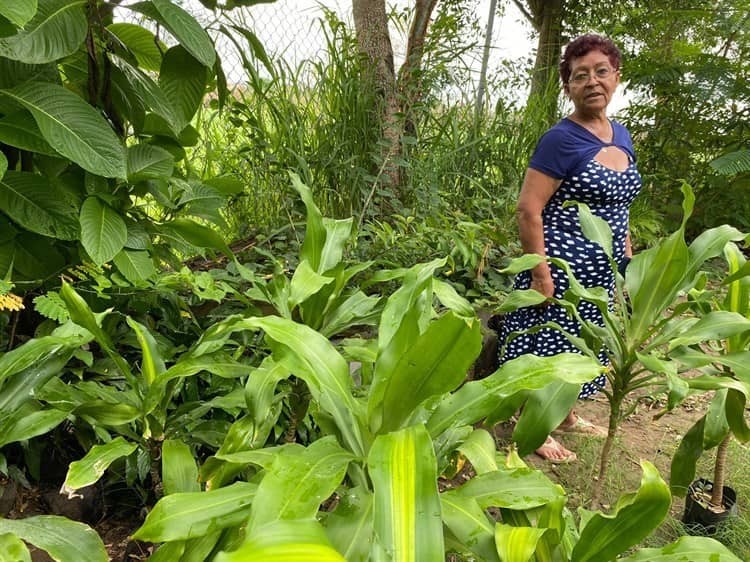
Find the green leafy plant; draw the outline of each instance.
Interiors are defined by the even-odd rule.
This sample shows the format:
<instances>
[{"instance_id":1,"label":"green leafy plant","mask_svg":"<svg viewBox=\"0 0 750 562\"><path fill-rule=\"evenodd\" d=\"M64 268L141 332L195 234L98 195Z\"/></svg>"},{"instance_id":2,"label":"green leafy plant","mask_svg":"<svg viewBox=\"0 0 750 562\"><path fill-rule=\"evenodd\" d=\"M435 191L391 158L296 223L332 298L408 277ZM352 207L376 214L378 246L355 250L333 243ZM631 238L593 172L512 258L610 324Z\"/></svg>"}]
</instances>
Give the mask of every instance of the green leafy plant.
<instances>
[{"instance_id":1,"label":"green leafy plant","mask_svg":"<svg viewBox=\"0 0 750 562\"><path fill-rule=\"evenodd\" d=\"M690 387L696 389L713 388L715 380L720 382L706 414L699 419L683 438L674 456L670 481L674 494L685 495L696 473L696 462L703 451L717 447L710 504L717 509L722 509L726 464L726 455L730 439L734 436L743 443L750 440L750 433L744 413L747 399L750 394L750 370L748 361L750 357L750 329L737 333L717 332L709 336L706 343L699 349L693 343L689 335L675 338L670 345L675 348L676 357L688 367L702 370L706 375L689 380ZM691 293L694 305L693 309L700 318L715 312L730 312L750 320L750 269L742 252L734 243L727 243L723 253L728 269L726 278L719 288L712 290L696 290Z\"/></svg>"},{"instance_id":2,"label":"green leafy plant","mask_svg":"<svg viewBox=\"0 0 750 562\"><path fill-rule=\"evenodd\" d=\"M205 223L224 224L219 211L229 193L226 182L201 181L184 164L185 148L196 143L197 131L190 125L208 87L218 87L221 101L226 95L223 73L210 38L201 25L178 5L165 0L154 0L128 6L167 32L176 43L169 48L145 26L112 22L113 4L103 1L43 0L25 4L24 18L11 9L5 16L15 27L0 40L0 149L3 153L0 186L0 270L21 288L37 286L73 265L89 260L98 266L112 262L122 280L137 285L154 276L159 259L175 262L174 252L191 252L203 247L225 250L204 235Z\"/></svg>"},{"instance_id":3,"label":"green leafy plant","mask_svg":"<svg viewBox=\"0 0 750 562\"><path fill-rule=\"evenodd\" d=\"M614 307L610 309L608 295L604 288L585 289L574 279L567 264L557 259L550 260L569 273L570 286L560 303L583 325L580 338L567 334L568 338L592 358L604 350L611 364L606 372L609 387L601 389L610 405L608 432L601 454L599 474L592 496L592 506L598 506L610 459L610 455L620 421L629 413L623 407L625 397L640 388L660 388L669 393L668 407L673 407L688 393L691 382L682 377L679 365L669 354L676 342L695 343L746 332L750 326L750 320L736 312L720 310L710 312L699 319L685 313L690 306L682 297L704 279L699 270L704 262L720 254L728 241L744 239L743 233L727 225L705 231L688 245L685 240L685 224L692 211L694 199L691 189L684 184L684 216L680 228L654 246L635 255L628 266L625 279L618 275L616 264L611 258L612 246L611 232L606 222L595 216L584 205L579 205L579 215L585 235L600 245L608 255L616 283ZM563 392L564 385L556 385L543 390L554 398L555 408L548 408L549 400L541 399L524 409L513 437L521 443L521 451L534 449L564 419L577 398L576 392ZM534 306L542 303L545 298L534 290L512 293L503 308L511 310L520 306ZM603 327L581 318L576 308L582 301L594 304L602 315ZM543 257L530 255L518 259L510 269L517 271L534 267ZM710 388L718 389L727 382L719 376L711 381ZM540 328L561 328L551 323ZM534 424L523 422L535 418Z\"/></svg>"}]
</instances>

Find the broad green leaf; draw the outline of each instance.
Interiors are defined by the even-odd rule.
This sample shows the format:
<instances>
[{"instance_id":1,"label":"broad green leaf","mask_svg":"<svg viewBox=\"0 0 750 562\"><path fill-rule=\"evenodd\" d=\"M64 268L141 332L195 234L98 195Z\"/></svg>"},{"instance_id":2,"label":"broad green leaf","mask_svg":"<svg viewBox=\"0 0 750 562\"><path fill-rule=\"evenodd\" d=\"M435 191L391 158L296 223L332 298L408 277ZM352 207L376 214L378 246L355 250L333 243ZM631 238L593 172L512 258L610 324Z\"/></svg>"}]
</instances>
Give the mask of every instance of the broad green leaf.
<instances>
[{"instance_id":1,"label":"broad green leaf","mask_svg":"<svg viewBox=\"0 0 750 562\"><path fill-rule=\"evenodd\" d=\"M666 307L672 304L682 284L689 261L688 249L683 238L683 232L679 230L655 246L635 255L629 265L625 283L632 307L631 321L628 325L628 337L636 342L648 336L650 328L662 314Z\"/></svg>"},{"instance_id":2,"label":"broad green leaf","mask_svg":"<svg viewBox=\"0 0 750 562\"><path fill-rule=\"evenodd\" d=\"M183 218L178 218L174 220L164 224L162 228L171 230L184 239L188 243L200 248L208 248L220 250L230 259L234 257L233 253L220 233L191 219Z\"/></svg>"},{"instance_id":3,"label":"broad green leaf","mask_svg":"<svg viewBox=\"0 0 750 562\"><path fill-rule=\"evenodd\" d=\"M401 327L404 321L411 322L416 316L418 328L425 328L433 313L432 302L432 285L435 271L444 266L447 260L443 258L426 263L415 265L404 273L402 286L398 289L388 298L379 323L378 344L380 350L385 349ZM407 348L410 342L405 341L404 343Z\"/></svg>"},{"instance_id":4,"label":"broad green leaf","mask_svg":"<svg viewBox=\"0 0 750 562\"><path fill-rule=\"evenodd\" d=\"M87 338L79 335L63 337L56 335L51 335L31 339L0 356L0 386L2 386L8 378L27 369L35 367L49 358L54 356L66 354L81 345L87 343Z\"/></svg>"},{"instance_id":5,"label":"broad green leaf","mask_svg":"<svg viewBox=\"0 0 750 562\"><path fill-rule=\"evenodd\" d=\"M726 417L732 432L739 441L743 443L750 441L750 428L744 414L747 401L747 396L733 389L728 390L727 400Z\"/></svg>"},{"instance_id":6,"label":"broad green leaf","mask_svg":"<svg viewBox=\"0 0 750 562\"><path fill-rule=\"evenodd\" d=\"M58 154L43 137L36 122L30 112L23 110L9 114L0 119L0 142L17 148L50 156L59 156Z\"/></svg>"},{"instance_id":7,"label":"broad green leaf","mask_svg":"<svg viewBox=\"0 0 750 562\"><path fill-rule=\"evenodd\" d=\"M705 537L695 537L683 536L673 543L667 546L659 548L644 548L632 555L618 560L622 562L740 562L742 561L726 547L714 539Z\"/></svg>"},{"instance_id":8,"label":"broad green leaf","mask_svg":"<svg viewBox=\"0 0 750 562\"><path fill-rule=\"evenodd\" d=\"M136 59L139 66L146 70L154 72L158 72L161 66L162 58L162 54L158 44L158 40L152 32L139 25L128 23L114 23L107 26L106 30L116 37L133 55Z\"/></svg>"},{"instance_id":9,"label":"broad green leaf","mask_svg":"<svg viewBox=\"0 0 750 562\"><path fill-rule=\"evenodd\" d=\"M84 9L86 5L86 0L39 0L35 15L16 35L0 39L0 56L32 64L39 64L52 62L74 53L84 41L87 30L87 21ZM30 10L33 0L3 0L2 5L13 5L16 18L25 19ZM0 14L7 15L1 9Z\"/></svg>"},{"instance_id":10,"label":"broad green leaf","mask_svg":"<svg viewBox=\"0 0 750 562\"><path fill-rule=\"evenodd\" d=\"M166 52L163 59L159 75L159 85L164 94L172 105L174 112L183 128L188 125L200 105L205 93L207 81L208 68L191 55L183 46L177 45Z\"/></svg>"},{"instance_id":11,"label":"broad green leaf","mask_svg":"<svg viewBox=\"0 0 750 562\"><path fill-rule=\"evenodd\" d=\"M216 58L216 54L210 37L201 25L187 12L169 0L151 0L152 4L162 17L162 22L170 33L175 36L183 47L204 66L209 68L213 67Z\"/></svg>"},{"instance_id":12,"label":"broad green leaf","mask_svg":"<svg viewBox=\"0 0 750 562\"><path fill-rule=\"evenodd\" d=\"M44 139L58 152L92 173L110 178L125 178L127 174L125 152L123 145L109 124L99 112L77 95L64 87L49 83L30 81L10 89L0 90L4 94L26 107L32 114Z\"/></svg>"},{"instance_id":13,"label":"broad green leaf","mask_svg":"<svg viewBox=\"0 0 750 562\"><path fill-rule=\"evenodd\" d=\"M11 533L2 533L0 536L0 560L11 562L32 562L30 553L24 542L18 537Z\"/></svg>"},{"instance_id":14,"label":"broad green leaf","mask_svg":"<svg viewBox=\"0 0 750 562\"><path fill-rule=\"evenodd\" d=\"M157 272L152 259L147 251L122 249L113 259L114 263L127 280L136 285L144 281L153 277Z\"/></svg>"},{"instance_id":15,"label":"broad green leaf","mask_svg":"<svg viewBox=\"0 0 750 562\"><path fill-rule=\"evenodd\" d=\"M381 352L377 360L387 365L386 369L377 370L372 393L382 396L380 407L374 406L374 411L380 411L382 420L378 432L387 432L401 427L420 403L429 398L455 389L465 379L465 374L479 353L482 339L479 319L468 320L449 312L430 324L427 330L416 339L405 354L398 353L396 357L388 352L396 346L391 345ZM398 338L398 333L391 344Z\"/></svg>"},{"instance_id":16,"label":"broad green leaf","mask_svg":"<svg viewBox=\"0 0 750 562\"><path fill-rule=\"evenodd\" d=\"M750 319L745 317L741 314L728 311L719 310L710 312L702 317L688 329L681 333L681 335L671 340L669 346L670 350L682 345L690 345L711 340L723 340L731 336L750 330Z\"/></svg>"},{"instance_id":17,"label":"broad green leaf","mask_svg":"<svg viewBox=\"0 0 750 562\"><path fill-rule=\"evenodd\" d=\"M214 558L215 562L352 562L342 557L330 544L320 523L311 519L280 520L262 527L250 535L244 544L237 550L230 552L221 552Z\"/></svg>"},{"instance_id":18,"label":"broad green leaf","mask_svg":"<svg viewBox=\"0 0 750 562\"><path fill-rule=\"evenodd\" d=\"M136 183L148 179L168 178L172 176L174 165L174 158L169 152L162 148L154 145L140 143L127 148L127 178L130 183Z\"/></svg>"},{"instance_id":19,"label":"broad green leaf","mask_svg":"<svg viewBox=\"0 0 750 562\"><path fill-rule=\"evenodd\" d=\"M728 389L719 389L715 393L709 404L705 417L705 422L703 438L703 449L708 450L719 445L729 433L730 429L726 414L726 405Z\"/></svg>"},{"instance_id":20,"label":"broad green leaf","mask_svg":"<svg viewBox=\"0 0 750 562\"><path fill-rule=\"evenodd\" d=\"M353 224L353 218L337 220L328 218L323 218L323 223L326 233L325 242L321 251L320 262L317 269L318 273L326 273L341 263L345 247L350 238Z\"/></svg>"},{"instance_id":21,"label":"broad green leaf","mask_svg":"<svg viewBox=\"0 0 750 562\"><path fill-rule=\"evenodd\" d=\"M205 492L174 493L162 498L148 515L144 523L133 535L135 539L156 542L166 542L200 537L214 531L239 525L246 520L250 512L250 505L254 498L257 490L257 485L245 482L237 482L225 487Z\"/></svg>"},{"instance_id":22,"label":"broad green leaf","mask_svg":"<svg viewBox=\"0 0 750 562\"><path fill-rule=\"evenodd\" d=\"M314 398L321 408L332 415L347 447L356 455L364 455L365 450L361 427L362 407L353 397L348 364L327 339L309 327L278 317L268 317L248 319L245 325L263 329L267 338L271 340L275 360L307 383Z\"/></svg>"},{"instance_id":23,"label":"broad green leaf","mask_svg":"<svg viewBox=\"0 0 750 562\"><path fill-rule=\"evenodd\" d=\"M705 414L684 435L672 459L670 477L670 489L673 494L680 497L684 497L695 477L697 461L703 453L703 439L705 424Z\"/></svg>"},{"instance_id":24,"label":"broad green leaf","mask_svg":"<svg viewBox=\"0 0 750 562\"><path fill-rule=\"evenodd\" d=\"M164 93L153 79L144 71L131 65L126 61L118 57L112 57L113 62L122 73L124 80L121 86L127 99L134 95L135 110L145 111L145 108L162 118L168 129L169 135L176 138L181 131L180 120ZM145 126L142 121L137 128L139 132Z\"/></svg>"},{"instance_id":25,"label":"broad green leaf","mask_svg":"<svg viewBox=\"0 0 750 562\"><path fill-rule=\"evenodd\" d=\"M300 261L307 260L313 270L321 273L320 268L322 261L322 254L326 239L327 234L323 223L323 218L313 199L312 193L309 187L303 184L298 175L290 172L290 177L293 187L299 194L306 208L306 226L305 235L299 257Z\"/></svg>"},{"instance_id":26,"label":"broad green leaf","mask_svg":"<svg viewBox=\"0 0 750 562\"><path fill-rule=\"evenodd\" d=\"M496 458L496 444L494 438L487 430L481 429L475 429L471 434L468 439L461 444L458 449L470 462L476 473L478 475L494 471L498 469Z\"/></svg>"},{"instance_id":27,"label":"broad green leaf","mask_svg":"<svg viewBox=\"0 0 750 562\"><path fill-rule=\"evenodd\" d=\"M333 436L327 436L314 442L305 448L290 447L282 448L276 456L259 485L253 505L249 524L250 532L276 520L313 519L316 515L322 502L330 496L341 484L349 464L354 458L351 453L340 447Z\"/></svg>"},{"instance_id":28,"label":"broad green leaf","mask_svg":"<svg viewBox=\"0 0 750 562\"><path fill-rule=\"evenodd\" d=\"M47 178L41 175L24 172L7 171L0 181L0 209L11 219L28 230L42 235L65 240L74 240L78 238L79 226L75 208L65 202L65 197L59 189L50 184Z\"/></svg>"},{"instance_id":29,"label":"broad green leaf","mask_svg":"<svg viewBox=\"0 0 750 562\"><path fill-rule=\"evenodd\" d=\"M343 556L348 562L369 562L370 545L372 541L373 523L373 497L371 492L364 487L355 487L346 490L341 496L335 510L326 517L325 523L327 534L333 545Z\"/></svg>"},{"instance_id":30,"label":"broad green leaf","mask_svg":"<svg viewBox=\"0 0 750 562\"><path fill-rule=\"evenodd\" d=\"M476 316L476 312L469 301L458 293L454 287L448 282L437 279L433 280L433 290L435 295L443 306L461 316L472 318Z\"/></svg>"},{"instance_id":31,"label":"broad green leaf","mask_svg":"<svg viewBox=\"0 0 750 562\"><path fill-rule=\"evenodd\" d=\"M440 501L437 486L437 472L432 440L422 424L378 436L373 444L367 459L369 471L374 490L374 532L378 539L372 543L371 558L372 562L437 562L445 559Z\"/></svg>"},{"instance_id":32,"label":"broad green leaf","mask_svg":"<svg viewBox=\"0 0 750 562\"><path fill-rule=\"evenodd\" d=\"M564 353L549 357L541 357L528 354L505 363L494 373L487 378L466 383L460 389L440 400L427 422L427 426L431 434L436 437L452 426L470 425L483 419L493 411L501 400L523 390L531 390L541 388L557 380L580 384L591 381L601 373L601 365L595 360L576 353Z\"/></svg>"},{"instance_id":33,"label":"broad green leaf","mask_svg":"<svg viewBox=\"0 0 750 562\"><path fill-rule=\"evenodd\" d=\"M0 0L0 14L6 18L17 27L22 28L31 20L36 13L38 6L37 0Z\"/></svg>"},{"instance_id":34,"label":"broad green leaf","mask_svg":"<svg viewBox=\"0 0 750 562\"><path fill-rule=\"evenodd\" d=\"M311 296L317 293L321 288L334 282L335 278L322 275L313 270L307 260L302 260L295 270L291 280L288 308L292 310Z\"/></svg>"},{"instance_id":35,"label":"broad green leaf","mask_svg":"<svg viewBox=\"0 0 750 562\"><path fill-rule=\"evenodd\" d=\"M463 497L469 497L475 499L482 508L494 507L521 510L539 507L564 495L562 488L553 482L541 472L530 468L519 468L515 469L503 469L479 475L451 492Z\"/></svg>"},{"instance_id":36,"label":"broad green leaf","mask_svg":"<svg viewBox=\"0 0 750 562\"><path fill-rule=\"evenodd\" d=\"M8 168L8 162L6 157L4 153L0 153L0 179L4 176Z\"/></svg>"},{"instance_id":37,"label":"broad green leaf","mask_svg":"<svg viewBox=\"0 0 750 562\"><path fill-rule=\"evenodd\" d=\"M487 515L474 498L461 496L452 489L440 495L442 518L445 525L461 543L465 547L488 562L499 562L494 536L494 521L492 524Z\"/></svg>"},{"instance_id":38,"label":"broad green leaf","mask_svg":"<svg viewBox=\"0 0 750 562\"><path fill-rule=\"evenodd\" d=\"M167 438L162 445L162 478L165 495L183 492L199 492L200 488L197 465L189 446L181 441Z\"/></svg>"},{"instance_id":39,"label":"broad green leaf","mask_svg":"<svg viewBox=\"0 0 750 562\"><path fill-rule=\"evenodd\" d=\"M582 203L578 203L578 210L579 218L583 234L588 239L598 244L604 251L609 258L613 258L613 237L611 229L607 221L593 214L588 206Z\"/></svg>"},{"instance_id":40,"label":"broad green leaf","mask_svg":"<svg viewBox=\"0 0 750 562\"><path fill-rule=\"evenodd\" d=\"M73 412L76 416L86 419L93 425L99 426L116 427L130 423L142 416L141 411L131 404L121 402L117 403L103 400L90 400L75 408Z\"/></svg>"},{"instance_id":41,"label":"broad green leaf","mask_svg":"<svg viewBox=\"0 0 750 562\"><path fill-rule=\"evenodd\" d=\"M669 512L672 499L667 485L661 478L656 468L650 462L642 461L643 474L640 487L637 493L623 496L619 499L614 514L608 515L597 512L592 515L581 532L579 540L573 550L570 562L597 562L603 560L612 560L650 535L661 523Z\"/></svg>"},{"instance_id":42,"label":"broad green leaf","mask_svg":"<svg viewBox=\"0 0 750 562\"><path fill-rule=\"evenodd\" d=\"M318 331L325 336L329 338L344 331L353 326L370 325L376 323L379 313L379 308L378 306L381 301L381 297L375 296L367 296L361 291L357 291L348 297L338 305L324 317L322 325Z\"/></svg>"},{"instance_id":43,"label":"broad green leaf","mask_svg":"<svg viewBox=\"0 0 750 562\"><path fill-rule=\"evenodd\" d=\"M97 265L101 265L111 260L122 250L127 239L127 228L123 219L118 213L96 196L89 196L82 205L80 214L81 234L81 243L88 254Z\"/></svg>"},{"instance_id":44,"label":"broad green leaf","mask_svg":"<svg viewBox=\"0 0 750 562\"><path fill-rule=\"evenodd\" d=\"M41 435L47 434L64 420L68 417L68 412L55 409L28 411L25 409L18 409L0 420L0 447L12 442L25 441ZM29 395L28 400L32 400Z\"/></svg>"},{"instance_id":45,"label":"broad green leaf","mask_svg":"<svg viewBox=\"0 0 750 562\"><path fill-rule=\"evenodd\" d=\"M74 348L61 348L41 357L39 362L19 371L8 377L0 395L0 412L14 413L23 404L33 399L37 391L53 378L60 375L64 367L72 356ZM29 422L27 420L19 420L22 425Z\"/></svg>"},{"instance_id":46,"label":"broad green leaf","mask_svg":"<svg viewBox=\"0 0 750 562\"><path fill-rule=\"evenodd\" d=\"M495 531L495 538L498 554L501 562L529 562L532 558L537 547L537 544L548 529L528 527L520 527L503 524L497 524Z\"/></svg>"},{"instance_id":47,"label":"broad green leaf","mask_svg":"<svg viewBox=\"0 0 750 562\"><path fill-rule=\"evenodd\" d=\"M132 453L136 450L137 444L126 441L123 437L118 437L110 442L102 445L94 445L81 460L72 462L69 467L61 492L66 493L71 497L75 490L93 484L101 478L108 467L115 461Z\"/></svg>"},{"instance_id":48,"label":"broad green leaf","mask_svg":"<svg viewBox=\"0 0 750 562\"><path fill-rule=\"evenodd\" d=\"M0 518L0 534L12 533L29 543L48 553L52 558L61 562L108 562L108 556L103 543L96 532L86 525L60 516L42 515L20 519L6 519Z\"/></svg>"},{"instance_id":49,"label":"broad green leaf","mask_svg":"<svg viewBox=\"0 0 750 562\"><path fill-rule=\"evenodd\" d=\"M524 456L529 454L542 445L547 437L566 417L574 405L580 392L580 385L572 384L562 381L557 381L538 390L532 391L524 405L523 409L513 432L513 441L517 444L519 455Z\"/></svg>"},{"instance_id":50,"label":"broad green leaf","mask_svg":"<svg viewBox=\"0 0 750 562\"><path fill-rule=\"evenodd\" d=\"M163 359L159 351L157 343L154 337L145 326L128 316L126 320L128 324L134 331L142 353L141 358L141 372L147 384L151 385L160 375L166 371L166 367Z\"/></svg>"}]
</instances>

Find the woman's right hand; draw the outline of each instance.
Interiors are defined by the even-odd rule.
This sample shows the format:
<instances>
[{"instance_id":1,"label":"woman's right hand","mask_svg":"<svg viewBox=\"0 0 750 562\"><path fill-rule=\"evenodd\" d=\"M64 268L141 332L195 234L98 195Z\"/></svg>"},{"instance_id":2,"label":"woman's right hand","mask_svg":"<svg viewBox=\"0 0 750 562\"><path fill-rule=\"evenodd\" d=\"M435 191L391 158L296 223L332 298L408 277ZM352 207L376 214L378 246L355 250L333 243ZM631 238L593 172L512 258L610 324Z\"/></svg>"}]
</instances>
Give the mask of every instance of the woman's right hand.
<instances>
[{"instance_id":1,"label":"woman's right hand","mask_svg":"<svg viewBox=\"0 0 750 562\"><path fill-rule=\"evenodd\" d=\"M554 297L554 283L548 267L541 271L532 270L532 274L530 288L540 292L544 297L549 298Z\"/></svg>"}]
</instances>

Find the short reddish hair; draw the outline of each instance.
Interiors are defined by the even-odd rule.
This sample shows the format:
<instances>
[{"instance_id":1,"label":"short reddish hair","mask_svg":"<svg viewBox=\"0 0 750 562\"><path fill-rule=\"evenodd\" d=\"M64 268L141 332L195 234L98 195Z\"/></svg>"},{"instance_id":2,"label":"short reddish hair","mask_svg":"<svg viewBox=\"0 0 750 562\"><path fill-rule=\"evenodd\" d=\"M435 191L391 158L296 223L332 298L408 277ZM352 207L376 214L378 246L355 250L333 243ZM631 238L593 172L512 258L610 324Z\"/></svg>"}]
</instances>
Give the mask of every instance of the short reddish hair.
<instances>
[{"instance_id":1,"label":"short reddish hair","mask_svg":"<svg viewBox=\"0 0 750 562\"><path fill-rule=\"evenodd\" d=\"M609 39L600 35L594 34L584 34L571 41L565 48L559 67L559 73L563 84L567 84L570 78L571 72L570 64L572 59L584 56L592 51L598 50L607 56L614 70L619 70L620 66L621 56L620 52L616 45Z\"/></svg>"}]
</instances>

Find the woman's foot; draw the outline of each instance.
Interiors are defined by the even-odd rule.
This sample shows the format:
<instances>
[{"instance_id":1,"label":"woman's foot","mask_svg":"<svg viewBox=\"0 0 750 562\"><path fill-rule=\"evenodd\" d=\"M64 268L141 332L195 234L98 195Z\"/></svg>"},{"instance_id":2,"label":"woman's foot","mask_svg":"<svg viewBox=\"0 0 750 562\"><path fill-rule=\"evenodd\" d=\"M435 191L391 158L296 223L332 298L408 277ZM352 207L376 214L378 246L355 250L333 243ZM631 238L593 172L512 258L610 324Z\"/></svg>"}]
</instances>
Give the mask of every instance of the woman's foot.
<instances>
[{"instance_id":1,"label":"woman's foot","mask_svg":"<svg viewBox=\"0 0 750 562\"><path fill-rule=\"evenodd\" d=\"M554 464L563 464L575 461L577 457L575 453L567 449L560 443L550 436L545 441L543 445L536 450L535 453L542 458Z\"/></svg>"},{"instance_id":2,"label":"woman's foot","mask_svg":"<svg viewBox=\"0 0 750 562\"><path fill-rule=\"evenodd\" d=\"M602 438L607 437L607 431L606 429L580 417L576 413L571 413L557 428L553 433L557 434L566 433L573 433Z\"/></svg>"}]
</instances>

